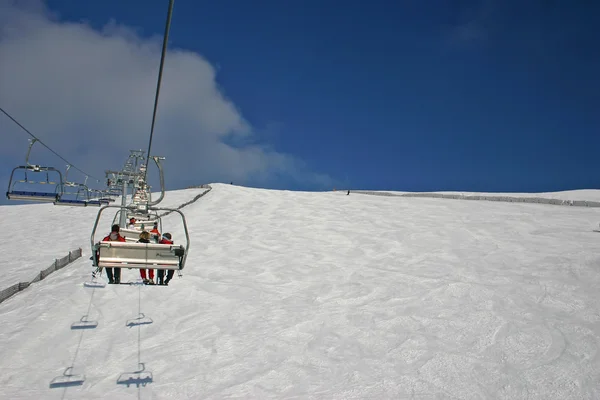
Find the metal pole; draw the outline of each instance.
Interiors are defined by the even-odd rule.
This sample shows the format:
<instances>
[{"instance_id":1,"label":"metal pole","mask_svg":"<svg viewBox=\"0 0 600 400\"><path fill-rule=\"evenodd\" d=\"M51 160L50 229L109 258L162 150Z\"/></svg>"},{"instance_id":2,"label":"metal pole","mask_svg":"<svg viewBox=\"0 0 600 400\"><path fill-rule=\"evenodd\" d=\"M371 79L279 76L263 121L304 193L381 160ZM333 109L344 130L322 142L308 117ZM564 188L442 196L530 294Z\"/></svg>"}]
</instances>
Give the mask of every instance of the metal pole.
<instances>
[{"instance_id":1,"label":"metal pole","mask_svg":"<svg viewBox=\"0 0 600 400\"><path fill-rule=\"evenodd\" d=\"M123 179L122 197L121 206L124 208L121 208L120 219L119 223L121 228L126 228L127 224L127 214L126 209L127 201L126 196L127 198L127 180Z\"/></svg>"}]
</instances>

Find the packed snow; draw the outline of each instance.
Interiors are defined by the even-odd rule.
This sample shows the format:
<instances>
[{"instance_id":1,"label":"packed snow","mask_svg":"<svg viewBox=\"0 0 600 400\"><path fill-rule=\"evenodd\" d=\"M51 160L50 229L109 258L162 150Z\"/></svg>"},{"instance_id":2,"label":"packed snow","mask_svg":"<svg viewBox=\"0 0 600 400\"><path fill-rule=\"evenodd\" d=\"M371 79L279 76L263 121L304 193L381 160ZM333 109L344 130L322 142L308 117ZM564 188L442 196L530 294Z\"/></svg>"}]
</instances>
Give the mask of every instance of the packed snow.
<instances>
[{"instance_id":1,"label":"packed snow","mask_svg":"<svg viewBox=\"0 0 600 400\"><path fill-rule=\"evenodd\" d=\"M503 197L524 198L534 198L551 199L567 201L589 201L600 202L600 190L596 189L580 189L578 190L572 190L556 192L541 192L525 193L503 192L472 192L450 191L422 192L387 191L373 191L376 193L387 193L399 195L418 193L433 193L445 195L479 196Z\"/></svg>"},{"instance_id":2,"label":"packed snow","mask_svg":"<svg viewBox=\"0 0 600 400\"><path fill-rule=\"evenodd\" d=\"M42 205L0 208L0 214L11 239L1 243L3 267L16 274L15 264L33 274L48 264L48 257L60 256L74 246L84 247L84 257L0 304L0 399L60 399L64 398L161 399L290 398L354 399L600 399L600 292L600 233L591 231L600 218L596 209L533 204L355 195L338 192L311 193L246 188L215 183L210 193L184 209L193 243L186 267L168 286L108 285L102 288L83 287L92 272L88 235L96 213L90 209L61 210ZM66 373L79 378L82 385L50 387ZM122 270L122 281L139 280L139 270ZM181 191L176 203L192 199L198 190ZM168 227L178 217L171 213L162 223ZM71 329L85 322L87 329Z\"/></svg>"}]
</instances>

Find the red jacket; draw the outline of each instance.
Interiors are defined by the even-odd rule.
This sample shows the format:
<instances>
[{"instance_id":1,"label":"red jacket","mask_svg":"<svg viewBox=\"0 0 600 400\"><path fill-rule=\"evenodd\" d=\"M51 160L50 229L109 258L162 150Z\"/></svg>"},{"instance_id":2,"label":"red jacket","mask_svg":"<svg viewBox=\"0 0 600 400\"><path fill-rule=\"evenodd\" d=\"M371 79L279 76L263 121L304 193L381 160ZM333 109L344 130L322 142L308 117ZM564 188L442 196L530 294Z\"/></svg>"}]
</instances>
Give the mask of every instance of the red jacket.
<instances>
[{"instance_id":1,"label":"red jacket","mask_svg":"<svg viewBox=\"0 0 600 400\"><path fill-rule=\"evenodd\" d=\"M160 240L159 244L173 244L174 242L163 238L163 239Z\"/></svg>"},{"instance_id":2,"label":"red jacket","mask_svg":"<svg viewBox=\"0 0 600 400\"><path fill-rule=\"evenodd\" d=\"M122 236L119 233L116 241L122 242L126 242L126 239ZM105 237L102 241L104 242L108 241L112 241L110 238L110 233L109 235ZM96 257L96 262L100 261L99 260L99 251L96 251L95 255Z\"/></svg>"},{"instance_id":3,"label":"red jacket","mask_svg":"<svg viewBox=\"0 0 600 400\"><path fill-rule=\"evenodd\" d=\"M119 233L116 241L122 242L126 242L126 239L122 236ZM102 241L113 241L110 238L110 233L109 235L105 237Z\"/></svg>"}]
</instances>

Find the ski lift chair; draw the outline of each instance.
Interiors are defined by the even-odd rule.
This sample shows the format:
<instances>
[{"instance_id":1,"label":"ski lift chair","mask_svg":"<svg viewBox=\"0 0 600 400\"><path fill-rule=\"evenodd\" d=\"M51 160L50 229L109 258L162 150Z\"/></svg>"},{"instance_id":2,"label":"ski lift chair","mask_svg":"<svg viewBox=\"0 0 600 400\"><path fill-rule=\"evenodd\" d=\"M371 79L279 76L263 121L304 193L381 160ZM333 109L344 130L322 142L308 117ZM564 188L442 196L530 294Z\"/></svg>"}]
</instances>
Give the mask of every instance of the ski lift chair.
<instances>
[{"instance_id":1,"label":"ski lift chair","mask_svg":"<svg viewBox=\"0 0 600 400\"><path fill-rule=\"evenodd\" d=\"M26 155L25 165L18 166L13 169L10 176L6 196L8 200L16 200L42 202L54 202L60 198L63 179L60 171L52 167L48 167L30 164L28 161L32 147L38 139L30 139L29 144L28 151ZM31 180L29 174L36 174L35 176L45 175L45 179ZM34 187L38 189L52 187L52 190L26 190L23 188L31 188ZM19 179L14 173L18 171L23 171L23 178ZM50 174L52 174L54 179L50 179ZM17 185L20 189L15 189Z\"/></svg>"},{"instance_id":2,"label":"ski lift chair","mask_svg":"<svg viewBox=\"0 0 600 400\"><path fill-rule=\"evenodd\" d=\"M179 214L182 220L185 234L186 245L127 242L118 242L114 241L104 242L95 242L95 236L100 218L102 212L108 208L120 208L122 212L126 212L127 207L112 205L100 207L91 235L91 244L92 254L99 256L93 256L93 266L103 268L125 268L171 270L181 270L184 268L190 245L190 241L185 216L180 210L164 208L152 208L152 211L167 211Z\"/></svg>"},{"instance_id":3,"label":"ski lift chair","mask_svg":"<svg viewBox=\"0 0 600 400\"><path fill-rule=\"evenodd\" d=\"M108 205L110 202L102 197L102 193L99 190L95 189L90 189L89 192L96 195L92 195L87 202L87 206L95 206L99 207L103 205Z\"/></svg>"},{"instance_id":4,"label":"ski lift chair","mask_svg":"<svg viewBox=\"0 0 600 400\"><path fill-rule=\"evenodd\" d=\"M150 212L142 213L133 205L127 207L127 211L126 218L128 222L132 218L136 219L134 226L139 235L142 230L142 225L144 228L144 230L149 229L153 226L155 222L159 222L159 231L163 232L162 231L162 224L161 219L157 212ZM115 216L113 219L113 224L118 223L120 216L121 210L115 214Z\"/></svg>"},{"instance_id":5,"label":"ski lift chair","mask_svg":"<svg viewBox=\"0 0 600 400\"><path fill-rule=\"evenodd\" d=\"M139 238L140 233L144 230L149 232L153 227L154 223L158 223L158 228L159 232L162 232L162 221L157 213L150 213L147 215L134 214L136 213L127 215L127 222L131 217L136 218L135 227L134 229L124 228L120 228L121 235L128 241L132 242L136 242ZM113 221L113 223L116 223L118 214ZM138 220L138 218L146 218L142 220Z\"/></svg>"},{"instance_id":6,"label":"ski lift chair","mask_svg":"<svg viewBox=\"0 0 600 400\"><path fill-rule=\"evenodd\" d=\"M83 184L77 183L67 182L63 184L62 194L54 203L54 205L61 206L69 206L86 207L90 201L89 196L89 190L87 186ZM78 188L71 190L64 188Z\"/></svg>"},{"instance_id":7,"label":"ski lift chair","mask_svg":"<svg viewBox=\"0 0 600 400\"><path fill-rule=\"evenodd\" d=\"M24 166L18 166L13 169L10 175L8 189L6 193L7 200L18 200L42 202L55 202L60 198L61 194L60 190L62 182L62 175L59 171L52 167L43 167L35 165L28 165ZM23 185L34 185L40 189L42 185L48 187L53 187L53 191L29 190L22 190ZM32 173L45 174L45 180L30 180L28 173ZM15 172L20 170L24 172L24 179L15 179ZM50 180L50 173L58 175L58 179ZM16 190L17 184L21 190Z\"/></svg>"}]
</instances>

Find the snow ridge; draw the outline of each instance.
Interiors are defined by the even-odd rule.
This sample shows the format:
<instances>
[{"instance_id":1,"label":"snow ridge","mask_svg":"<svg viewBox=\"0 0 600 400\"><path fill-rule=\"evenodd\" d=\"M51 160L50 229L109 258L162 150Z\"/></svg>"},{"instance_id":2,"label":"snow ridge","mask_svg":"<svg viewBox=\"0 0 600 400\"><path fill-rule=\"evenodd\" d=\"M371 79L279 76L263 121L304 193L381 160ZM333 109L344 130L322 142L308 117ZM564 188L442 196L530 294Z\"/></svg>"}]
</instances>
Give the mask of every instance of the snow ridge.
<instances>
[{"instance_id":1,"label":"snow ridge","mask_svg":"<svg viewBox=\"0 0 600 400\"><path fill-rule=\"evenodd\" d=\"M351 193L382 196L409 197L434 198L468 200L480 200L506 202L515 202L539 204L561 205L566 206L589 207L600 207L600 201L583 200L561 199L549 197L524 197L500 195L478 194L444 193L427 192L409 193L397 193L382 191L374 191L352 190Z\"/></svg>"}]
</instances>

